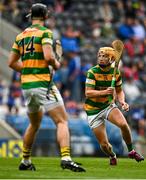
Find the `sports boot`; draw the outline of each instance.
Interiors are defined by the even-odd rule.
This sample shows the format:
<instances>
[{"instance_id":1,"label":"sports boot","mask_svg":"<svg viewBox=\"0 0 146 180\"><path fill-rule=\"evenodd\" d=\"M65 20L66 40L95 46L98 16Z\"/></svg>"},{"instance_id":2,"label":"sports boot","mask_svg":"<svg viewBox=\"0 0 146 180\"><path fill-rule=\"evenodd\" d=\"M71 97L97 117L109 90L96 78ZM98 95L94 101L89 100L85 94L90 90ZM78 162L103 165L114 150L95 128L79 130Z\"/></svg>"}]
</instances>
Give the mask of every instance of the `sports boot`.
<instances>
[{"instance_id":1,"label":"sports boot","mask_svg":"<svg viewBox=\"0 0 146 180\"><path fill-rule=\"evenodd\" d=\"M36 170L35 166L31 163L31 164L26 165L23 163L22 162L19 166L19 170L25 170L36 171Z\"/></svg>"},{"instance_id":2,"label":"sports boot","mask_svg":"<svg viewBox=\"0 0 146 180\"><path fill-rule=\"evenodd\" d=\"M62 169L68 169L75 172L85 172L86 170L80 166L79 165L81 164L72 161L62 160L61 161L61 165Z\"/></svg>"},{"instance_id":3,"label":"sports boot","mask_svg":"<svg viewBox=\"0 0 146 180\"><path fill-rule=\"evenodd\" d=\"M110 157L110 165L114 165L112 166L117 165L117 159L115 155L114 157Z\"/></svg>"},{"instance_id":4,"label":"sports boot","mask_svg":"<svg viewBox=\"0 0 146 180\"><path fill-rule=\"evenodd\" d=\"M138 162L145 160L143 159L145 158L134 150L133 150L129 152L128 157L132 159L134 159Z\"/></svg>"}]
</instances>

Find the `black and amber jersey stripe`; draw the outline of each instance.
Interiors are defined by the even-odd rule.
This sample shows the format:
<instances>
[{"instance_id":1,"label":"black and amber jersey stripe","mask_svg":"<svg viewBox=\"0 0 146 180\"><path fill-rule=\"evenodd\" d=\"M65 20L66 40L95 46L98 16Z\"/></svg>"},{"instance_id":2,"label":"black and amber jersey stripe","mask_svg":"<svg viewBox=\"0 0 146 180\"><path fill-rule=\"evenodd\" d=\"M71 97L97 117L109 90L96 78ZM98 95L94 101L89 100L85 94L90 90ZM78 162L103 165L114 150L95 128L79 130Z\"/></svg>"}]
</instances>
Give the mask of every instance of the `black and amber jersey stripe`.
<instances>
[{"instance_id":1,"label":"black and amber jersey stripe","mask_svg":"<svg viewBox=\"0 0 146 180\"><path fill-rule=\"evenodd\" d=\"M114 68L110 67L112 68L108 71L102 71L100 67L97 65L88 70L87 74L86 83L86 87L91 87L96 90L103 90L111 86L111 84ZM110 104L109 97L110 96L106 95L104 96L91 98L87 98L85 101L84 109L85 109L88 115L92 115L96 114L105 108ZM116 81L115 86L117 87L122 85L122 80L119 69L118 71L117 69L116 76Z\"/></svg>"},{"instance_id":2,"label":"black and amber jersey stripe","mask_svg":"<svg viewBox=\"0 0 146 180\"><path fill-rule=\"evenodd\" d=\"M50 73L47 62L44 58L42 47L42 45L47 44L53 45L53 36L52 31L43 26L41 26L37 24L36 24L27 28L21 33L17 36L12 48L12 52L13 51L21 56L21 59L23 64L23 68L21 73L21 77L22 87L24 89L34 88L41 87L48 87L49 84L51 79L50 78Z\"/></svg>"}]
</instances>

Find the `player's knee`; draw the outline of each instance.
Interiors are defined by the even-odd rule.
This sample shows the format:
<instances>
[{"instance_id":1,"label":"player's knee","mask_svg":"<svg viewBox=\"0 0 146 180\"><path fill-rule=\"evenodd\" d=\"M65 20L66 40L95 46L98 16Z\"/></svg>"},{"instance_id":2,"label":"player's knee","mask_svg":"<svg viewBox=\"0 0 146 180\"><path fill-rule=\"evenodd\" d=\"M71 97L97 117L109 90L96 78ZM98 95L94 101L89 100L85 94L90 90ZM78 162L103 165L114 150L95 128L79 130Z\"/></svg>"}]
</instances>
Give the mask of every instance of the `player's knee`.
<instances>
[{"instance_id":1,"label":"player's knee","mask_svg":"<svg viewBox=\"0 0 146 180\"><path fill-rule=\"evenodd\" d=\"M66 114L62 114L61 116L57 117L56 122L60 123L65 124L67 123L67 119L68 119Z\"/></svg>"},{"instance_id":2,"label":"player's knee","mask_svg":"<svg viewBox=\"0 0 146 180\"><path fill-rule=\"evenodd\" d=\"M58 127L59 125L62 126L68 126L68 124L66 120L63 119L58 122Z\"/></svg>"},{"instance_id":3,"label":"player's knee","mask_svg":"<svg viewBox=\"0 0 146 180\"><path fill-rule=\"evenodd\" d=\"M62 117L62 121L65 121L66 122L68 118L67 115L67 113L63 113Z\"/></svg>"}]
</instances>

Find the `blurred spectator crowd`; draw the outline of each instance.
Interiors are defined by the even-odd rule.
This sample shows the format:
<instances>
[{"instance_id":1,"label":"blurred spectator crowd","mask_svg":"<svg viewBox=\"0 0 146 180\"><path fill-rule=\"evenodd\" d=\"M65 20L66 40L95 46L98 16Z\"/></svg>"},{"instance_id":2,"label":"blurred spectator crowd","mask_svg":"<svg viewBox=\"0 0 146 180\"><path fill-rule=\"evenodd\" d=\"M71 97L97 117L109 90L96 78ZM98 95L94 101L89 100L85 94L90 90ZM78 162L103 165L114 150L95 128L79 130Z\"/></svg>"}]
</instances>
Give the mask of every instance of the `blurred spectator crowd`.
<instances>
[{"instance_id":1,"label":"blurred spectator crowd","mask_svg":"<svg viewBox=\"0 0 146 180\"><path fill-rule=\"evenodd\" d=\"M114 39L119 38L124 41L125 48L120 67L123 78L123 87L126 95L126 99L131 107L129 113L125 114L134 132L143 140L146 135L146 65L146 0L68 0L0 0L0 7L1 17L20 28L22 30L30 25L30 21L26 17L31 7L32 3L40 2L46 4L50 10L50 19L45 22L45 25L53 31L54 35L54 39L61 39L64 52L64 59L62 63L62 67L58 70L54 76L54 80L60 91L63 97L68 114L74 117L86 118L85 113L82 106L84 102L84 98L85 78L87 70L92 66L96 64L96 55L99 47L111 45L111 43ZM6 115L11 114L20 114L25 112L24 101L21 93L21 89L19 79L19 73L14 72L11 85L8 88L1 75L0 84L0 102L1 106L6 105L8 107Z\"/></svg>"}]
</instances>

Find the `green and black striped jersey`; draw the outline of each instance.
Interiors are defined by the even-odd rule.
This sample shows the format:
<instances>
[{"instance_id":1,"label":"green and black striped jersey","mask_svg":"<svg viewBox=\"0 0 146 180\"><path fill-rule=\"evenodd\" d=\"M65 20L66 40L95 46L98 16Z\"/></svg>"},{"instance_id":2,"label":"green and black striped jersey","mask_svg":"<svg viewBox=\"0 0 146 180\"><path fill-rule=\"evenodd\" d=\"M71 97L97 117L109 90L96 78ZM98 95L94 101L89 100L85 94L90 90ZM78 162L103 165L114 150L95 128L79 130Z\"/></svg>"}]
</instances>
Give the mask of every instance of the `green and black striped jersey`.
<instances>
[{"instance_id":1,"label":"green and black striped jersey","mask_svg":"<svg viewBox=\"0 0 146 180\"><path fill-rule=\"evenodd\" d=\"M86 82L85 86L87 87L91 87L95 90L102 90L106 89L111 86L111 83L114 69L112 66L111 69L108 71L102 71L102 69L98 66L100 65L97 65L88 70L86 80ZM86 98L84 106L85 112L86 110L87 115L93 115L98 113L102 110L106 108L110 103L109 99L109 95L104 95L106 96L100 96L92 98ZM118 71L117 69L116 76L116 81L115 86L117 87L122 85L122 80L119 69Z\"/></svg>"},{"instance_id":2,"label":"green and black striped jersey","mask_svg":"<svg viewBox=\"0 0 146 180\"><path fill-rule=\"evenodd\" d=\"M51 31L45 27L38 24L35 24L27 28L21 33L17 36L12 48L12 52L13 51L21 56L23 67L21 74L21 78L22 88L25 89L42 87L46 87L47 88L50 82L50 72L48 67L48 63L44 58L42 47L42 45L47 44L53 45L53 36L52 31Z\"/></svg>"}]
</instances>

